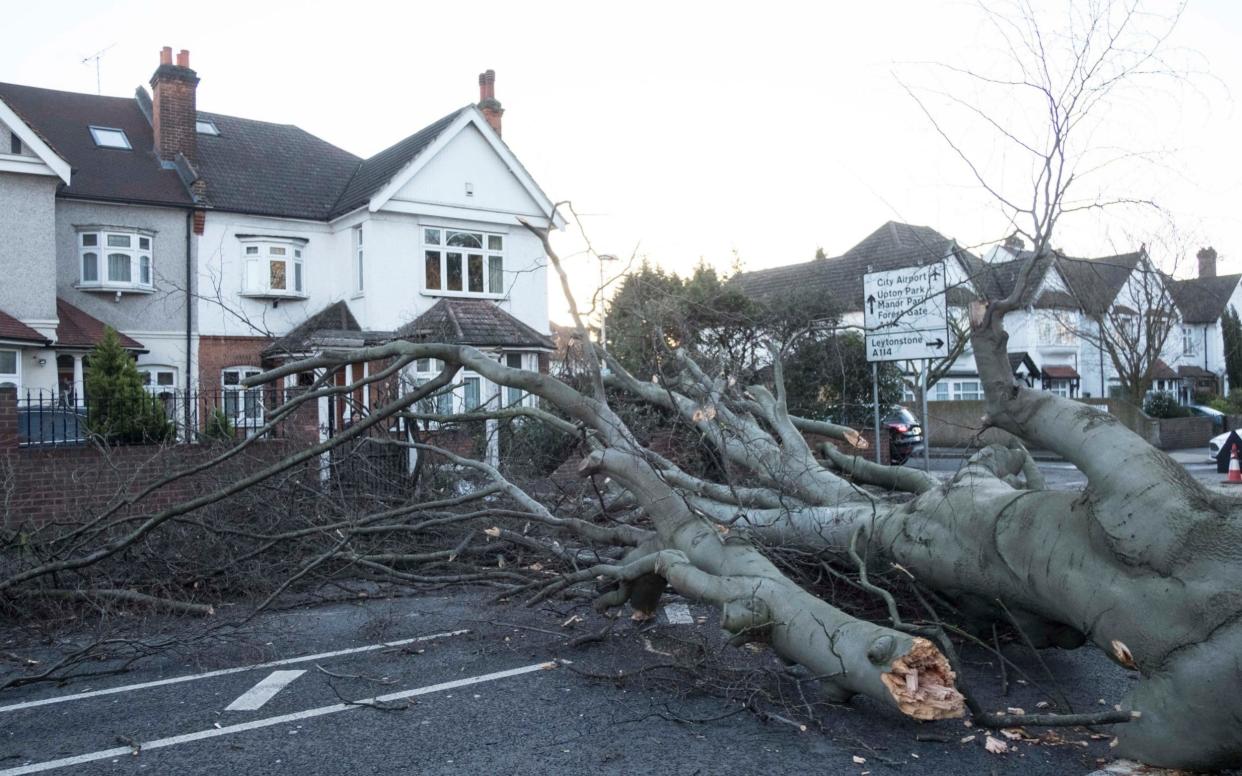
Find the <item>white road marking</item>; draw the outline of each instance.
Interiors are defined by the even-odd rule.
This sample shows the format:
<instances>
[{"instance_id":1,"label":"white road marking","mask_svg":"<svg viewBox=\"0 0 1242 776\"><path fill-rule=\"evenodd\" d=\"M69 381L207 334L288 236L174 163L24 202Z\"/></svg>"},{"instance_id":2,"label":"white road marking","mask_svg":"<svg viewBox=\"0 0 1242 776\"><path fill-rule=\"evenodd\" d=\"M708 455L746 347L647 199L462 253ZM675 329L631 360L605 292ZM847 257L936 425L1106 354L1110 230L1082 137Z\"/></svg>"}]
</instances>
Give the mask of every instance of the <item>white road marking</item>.
<instances>
[{"instance_id":1,"label":"white road marking","mask_svg":"<svg viewBox=\"0 0 1242 776\"><path fill-rule=\"evenodd\" d=\"M259 709L270 700L286 686L305 673L304 670L293 670L275 671L261 681L226 707L224 711L251 711Z\"/></svg>"},{"instance_id":2,"label":"white road marking","mask_svg":"<svg viewBox=\"0 0 1242 776\"><path fill-rule=\"evenodd\" d=\"M368 704L385 703L506 678L542 670L557 668L557 662L544 662L516 668L383 695L348 703L340 703L272 717L143 742L139 744L141 752L238 733L361 708ZM127 746L92 752L80 755L25 765L0 771L0 776L21 776L133 754L133 749Z\"/></svg>"},{"instance_id":3,"label":"white road marking","mask_svg":"<svg viewBox=\"0 0 1242 776\"><path fill-rule=\"evenodd\" d=\"M25 702L0 707L0 713L113 694L212 678L251 670L276 667L373 651L443 638L467 634L470 630L462 629L388 642L307 655L255 664L128 685L84 692Z\"/></svg>"},{"instance_id":4,"label":"white road marking","mask_svg":"<svg viewBox=\"0 0 1242 776\"><path fill-rule=\"evenodd\" d=\"M676 625L693 624L694 620L690 612L688 605L683 603L673 603L665 606L664 611L666 618L670 624Z\"/></svg>"}]
</instances>

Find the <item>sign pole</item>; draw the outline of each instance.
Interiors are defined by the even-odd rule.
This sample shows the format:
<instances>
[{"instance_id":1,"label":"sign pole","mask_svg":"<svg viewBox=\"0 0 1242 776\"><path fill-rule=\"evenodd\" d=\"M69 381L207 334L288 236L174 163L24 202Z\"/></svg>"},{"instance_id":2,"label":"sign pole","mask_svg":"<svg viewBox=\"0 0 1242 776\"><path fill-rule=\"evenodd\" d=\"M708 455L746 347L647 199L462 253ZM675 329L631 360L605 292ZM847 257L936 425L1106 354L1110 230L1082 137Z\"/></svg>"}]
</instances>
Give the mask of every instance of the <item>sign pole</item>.
<instances>
[{"instance_id":1,"label":"sign pole","mask_svg":"<svg viewBox=\"0 0 1242 776\"><path fill-rule=\"evenodd\" d=\"M931 360L924 361L922 380L922 389L921 394L922 404L921 415L924 450L924 467L926 472L930 472L930 452L929 429L928 400L928 382Z\"/></svg>"},{"instance_id":2,"label":"sign pole","mask_svg":"<svg viewBox=\"0 0 1242 776\"><path fill-rule=\"evenodd\" d=\"M878 377L878 362L872 362L873 372L873 400L874 422L874 435L875 457L877 463L882 464L881 453L880 420Z\"/></svg>"}]
</instances>

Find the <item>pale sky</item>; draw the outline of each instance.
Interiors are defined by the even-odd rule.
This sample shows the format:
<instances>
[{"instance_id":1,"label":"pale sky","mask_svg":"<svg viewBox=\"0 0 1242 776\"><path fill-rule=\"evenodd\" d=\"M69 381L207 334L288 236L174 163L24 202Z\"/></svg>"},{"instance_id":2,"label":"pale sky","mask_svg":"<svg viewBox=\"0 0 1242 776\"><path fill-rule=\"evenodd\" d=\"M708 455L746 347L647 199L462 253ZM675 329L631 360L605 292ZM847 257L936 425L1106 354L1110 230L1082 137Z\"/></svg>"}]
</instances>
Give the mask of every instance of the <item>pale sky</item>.
<instances>
[{"instance_id":1,"label":"pale sky","mask_svg":"<svg viewBox=\"0 0 1242 776\"><path fill-rule=\"evenodd\" d=\"M1010 230L1006 219L934 131L897 79L925 86L944 85L930 61L995 68L997 38L975 3L902 1L857 3L521 2L424 3L218 1L206 4L130 1L23 3L7 10L8 33L0 53L0 80L82 92L95 92L95 68L81 61L101 49L102 93L127 96L150 78L163 45L190 49L203 110L297 125L362 157L380 150L457 107L477 100L477 73L494 68L506 140L553 200L572 200L598 252L642 256L670 269L685 271L701 258L726 270L738 256L747 270L808 260L818 245L836 256L888 219L927 225L969 246L1000 239ZM1242 119L1233 95L1242 93L1242 2L1191 0L1168 44L1175 60L1203 72L1189 82L1127 95L1092 139L1098 145L1146 153L1142 161L1116 166L1086 185L1116 195L1155 199L1168 213L1184 245L1213 244L1222 256L1221 272L1242 272ZM1073 255L1089 255L1167 241L1167 219L1133 212L1104 215L1093 212L1065 223L1056 244ZM1010 150L972 130L962 129L968 152L1009 185L1016 183ZM578 253L582 241L572 230L556 240L580 285L598 276L597 264ZM552 318L565 318L554 294Z\"/></svg>"}]
</instances>

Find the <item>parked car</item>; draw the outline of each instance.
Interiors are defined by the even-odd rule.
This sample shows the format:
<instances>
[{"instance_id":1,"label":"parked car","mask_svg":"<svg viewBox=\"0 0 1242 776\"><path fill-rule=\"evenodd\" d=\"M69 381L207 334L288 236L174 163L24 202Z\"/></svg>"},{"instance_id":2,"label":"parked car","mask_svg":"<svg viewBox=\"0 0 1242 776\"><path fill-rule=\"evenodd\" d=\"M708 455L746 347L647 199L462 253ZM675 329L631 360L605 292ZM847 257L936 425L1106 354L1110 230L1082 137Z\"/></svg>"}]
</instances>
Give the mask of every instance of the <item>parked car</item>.
<instances>
[{"instance_id":1,"label":"parked car","mask_svg":"<svg viewBox=\"0 0 1242 776\"><path fill-rule=\"evenodd\" d=\"M890 464L895 465L903 465L911 455L922 450L924 439L923 430L920 422L909 410L903 407L896 407L890 413L883 417L881 422L882 426L888 430L890 443Z\"/></svg>"},{"instance_id":2,"label":"parked car","mask_svg":"<svg viewBox=\"0 0 1242 776\"><path fill-rule=\"evenodd\" d=\"M28 407L18 409L18 439L20 444L35 445L82 444L87 440L86 415L80 410L75 408L43 407Z\"/></svg>"},{"instance_id":3,"label":"parked car","mask_svg":"<svg viewBox=\"0 0 1242 776\"><path fill-rule=\"evenodd\" d=\"M1199 405L1187 405L1186 408L1192 415L1199 416L1208 417L1212 419L1214 431L1221 432L1225 431L1226 425L1226 414L1209 406Z\"/></svg>"},{"instance_id":4,"label":"parked car","mask_svg":"<svg viewBox=\"0 0 1242 776\"><path fill-rule=\"evenodd\" d=\"M1209 441L1208 452L1208 458L1211 462L1216 463L1218 455L1228 439L1230 432L1226 432L1214 437Z\"/></svg>"}]
</instances>

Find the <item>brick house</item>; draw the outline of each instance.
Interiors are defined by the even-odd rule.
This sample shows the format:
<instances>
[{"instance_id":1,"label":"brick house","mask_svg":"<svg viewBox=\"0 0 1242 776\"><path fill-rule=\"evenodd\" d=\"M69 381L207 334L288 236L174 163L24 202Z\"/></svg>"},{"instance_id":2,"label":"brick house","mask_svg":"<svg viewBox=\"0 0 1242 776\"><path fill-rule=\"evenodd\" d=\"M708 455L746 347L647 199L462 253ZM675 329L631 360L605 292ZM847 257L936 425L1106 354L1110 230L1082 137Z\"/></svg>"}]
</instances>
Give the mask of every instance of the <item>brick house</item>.
<instances>
[{"instance_id":1,"label":"brick house","mask_svg":"<svg viewBox=\"0 0 1242 776\"><path fill-rule=\"evenodd\" d=\"M291 357L378 341L445 315L496 322L482 346L515 364L536 368L554 348L548 336L547 281L542 244L526 225L545 230L565 226L550 201L501 137L503 109L496 97L494 72L480 74L478 102L452 111L369 158L361 158L297 127L207 112L197 107L198 74L190 68L189 52L164 49L147 88L126 99L0 83L0 268L0 323L0 382L28 391L81 396L83 357L107 324L120 331L154 391L217 390L245 422L260 420L263 408L247 401L240 380ZM459 409L502 399L500 389L468 374L453 399ZM343 380L370 373L370 364L346 368Z\"/></svg>"}]
</instances>

